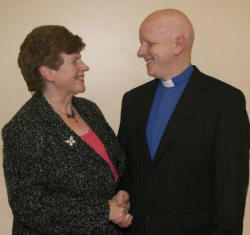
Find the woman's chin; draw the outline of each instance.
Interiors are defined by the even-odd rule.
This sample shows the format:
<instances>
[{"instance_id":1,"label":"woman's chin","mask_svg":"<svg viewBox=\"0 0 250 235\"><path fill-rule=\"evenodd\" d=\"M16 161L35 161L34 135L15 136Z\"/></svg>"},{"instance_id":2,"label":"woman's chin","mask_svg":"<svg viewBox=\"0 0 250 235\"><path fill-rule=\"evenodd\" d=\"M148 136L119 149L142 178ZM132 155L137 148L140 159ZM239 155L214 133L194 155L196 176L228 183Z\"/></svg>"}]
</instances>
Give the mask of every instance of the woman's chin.
<instances>
[{"instance_id":1,"label":"woman's chin","mask_svg":"<svg viewBox=\"0 0 250 235\"><path fill-rule=\"evenodd\" d=\"M84 93L86 89L86 87L84 85L79 91L78 93Z\"/></svg>"}]
</instances>

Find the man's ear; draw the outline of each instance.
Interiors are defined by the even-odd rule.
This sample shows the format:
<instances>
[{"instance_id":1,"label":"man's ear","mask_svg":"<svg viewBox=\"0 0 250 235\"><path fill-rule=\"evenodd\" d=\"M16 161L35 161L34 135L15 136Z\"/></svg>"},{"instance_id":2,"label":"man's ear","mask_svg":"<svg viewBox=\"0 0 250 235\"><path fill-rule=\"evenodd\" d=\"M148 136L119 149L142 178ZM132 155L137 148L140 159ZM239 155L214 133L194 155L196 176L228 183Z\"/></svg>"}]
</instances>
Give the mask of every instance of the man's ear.
<instances>
[{"instance_id":1,"label":"man's ear","mask_svg":"<svg viewBox=\"0 0 250 235\"><path fill-rule=\"evenodd\" d=\"M40 66L39 69L38 69L42 77L46 79L47 81L51 82L53 81L53 77L52 74L53 74L51 69L47 66L43 65L44 66Z\"/></svg>"},{"instance_id":2,"label":"man's ear","mask_svg":"<svg viewBox=\"0 0 250 235\"><path fill-rule=\"evenodd\" d=\"M175 51L176 55L178 55L182 53L185 47L185 37L183 36L177 36L176 38L175 47Z\"/></svg>"}]
</instances>

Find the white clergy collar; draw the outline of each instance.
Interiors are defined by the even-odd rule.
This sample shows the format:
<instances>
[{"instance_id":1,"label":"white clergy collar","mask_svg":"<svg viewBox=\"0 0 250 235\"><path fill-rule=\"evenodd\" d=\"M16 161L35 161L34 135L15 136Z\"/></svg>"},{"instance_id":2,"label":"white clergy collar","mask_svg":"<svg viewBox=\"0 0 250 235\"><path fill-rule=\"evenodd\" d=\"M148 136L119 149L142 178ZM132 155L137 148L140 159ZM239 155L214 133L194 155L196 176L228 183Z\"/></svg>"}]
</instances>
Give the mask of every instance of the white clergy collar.
<instances>
[{"instance_id":1,"label":"white clergy collar","mask_svg":"<svg viewBox=\"0 0 250 235\"><path fill-rule=\"evenodd\" d=\"M161 82L163 86L168 88L173 87L175 86L173 81L172 80L172 79L168 80L161 80Z\"/></svg>"}]
</instances>

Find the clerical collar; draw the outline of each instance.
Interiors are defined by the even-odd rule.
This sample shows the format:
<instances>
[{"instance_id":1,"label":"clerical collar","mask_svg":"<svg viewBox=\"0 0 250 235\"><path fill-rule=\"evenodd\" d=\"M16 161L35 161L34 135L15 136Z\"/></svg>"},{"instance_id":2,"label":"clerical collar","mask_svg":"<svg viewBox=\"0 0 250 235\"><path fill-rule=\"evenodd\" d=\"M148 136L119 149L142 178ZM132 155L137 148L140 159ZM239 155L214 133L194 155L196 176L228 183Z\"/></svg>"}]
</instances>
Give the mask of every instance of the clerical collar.
<instances>
[{"instance_id":1,"label":"clerical collar","mask_svg":"<svg viewBox=\"0 0 250 235\"><path fill-rule=\"evenodd\" d=\"M193 71L193 66L191 65L185 69L182 73L169 80L160 80L163 86L167 88L169 88L177 86L187 81L190 77Z\"/></svg>"},{"instance_id":2,"label":"clerical collar","mask_svg":"<svg viewBox=\"0 0 250 235\"><path fill-rule=\"evenodd\" d=\"M163 86L168 88L173 87L175 86L174 81L173 83L172 79L168 80L161 80L161 82Z\"/></svg>"}]
</instances>

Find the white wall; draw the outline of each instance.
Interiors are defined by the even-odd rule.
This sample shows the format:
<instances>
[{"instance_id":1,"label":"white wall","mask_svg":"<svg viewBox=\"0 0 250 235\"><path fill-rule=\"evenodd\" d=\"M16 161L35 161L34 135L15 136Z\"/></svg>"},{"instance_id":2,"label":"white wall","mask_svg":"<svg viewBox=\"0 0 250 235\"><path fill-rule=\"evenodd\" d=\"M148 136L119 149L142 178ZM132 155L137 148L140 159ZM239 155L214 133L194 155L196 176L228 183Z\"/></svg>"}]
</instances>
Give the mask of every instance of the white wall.
<instances>
[{"instance_id":1,"label":"white wall","mask_svg":"<svg viewBox=\"0 0 250 235\"><path fill-rule=\"evenodd\" d=\"M90 67L90 71L86 75L86 81L87 91L82 95L97 103L112 127L117 131L119 123L120 107L121 99L124 92L151 79L147 75L144 61L136 57L137 50L139 46L138 29L141 22L148 14L155 10L167 8L176 8L185 12L190 18L195 28L196 36L192 62L205 72L241 89L245 94L247 101L247 108L250 112L250 84L249 77L250 45L249 41L250 31L249 23L250 19L250 0L212 0L208 1L196 0L79 0L0 0L0 28L1 32L0 47L1 54L0 65L1 76L0 85L0 108L1 112L0 129L6 123L30 96L17 65L17 58L20 44L28 33L35 27L46 24L57 24L65 26L74 33L80 35L88 45L82 54L85 61ZM0 171L0 235L11 235L12 216L8 204L1 166ZM250 195L248 197L244 227L244 235L250 234Z\"/></svg>"}]
</instances>

